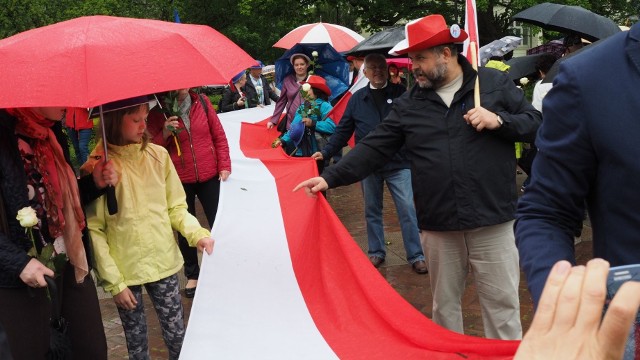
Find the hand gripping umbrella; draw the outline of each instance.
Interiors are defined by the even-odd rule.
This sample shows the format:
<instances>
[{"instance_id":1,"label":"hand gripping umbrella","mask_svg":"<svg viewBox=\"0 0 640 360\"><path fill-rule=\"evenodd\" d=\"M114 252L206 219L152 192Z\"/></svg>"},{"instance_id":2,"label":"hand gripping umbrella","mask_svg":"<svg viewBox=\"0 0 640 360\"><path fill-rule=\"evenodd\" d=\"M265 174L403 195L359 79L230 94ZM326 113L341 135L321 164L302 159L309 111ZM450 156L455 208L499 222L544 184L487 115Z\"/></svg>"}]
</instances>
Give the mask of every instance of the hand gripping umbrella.
<instances>
[{"instance_id":1,"label":"hand gripping umbrella","mask_svg":"<svg viewBox=\"0 0 640 360\"><path fill-rule=\"evenodd\" d=\"M57 106L86 108L99 106L109 102L154 93L209 84L224 84L236 74L254 63L252 57L219 32L207 26L173 23L155 20L98 16L88 16L74 19L31 30L0 40L0 67L11 71L0 71L0 82L8 91L0 92L0 108Z\"/></svg>"}]
</instances>

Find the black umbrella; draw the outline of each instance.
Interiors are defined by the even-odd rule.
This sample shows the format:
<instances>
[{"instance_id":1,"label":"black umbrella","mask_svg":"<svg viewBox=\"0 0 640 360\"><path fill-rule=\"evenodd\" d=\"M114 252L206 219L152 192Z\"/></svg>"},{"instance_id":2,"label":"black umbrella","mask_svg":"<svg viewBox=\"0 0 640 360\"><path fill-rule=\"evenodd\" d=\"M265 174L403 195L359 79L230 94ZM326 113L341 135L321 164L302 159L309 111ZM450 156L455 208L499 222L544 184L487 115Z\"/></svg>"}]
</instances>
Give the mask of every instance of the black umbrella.
<instances>
[{"instance_id":1,"label":"black umbrella","mask_svg":"<svg viewBox=\"0 0 640 360\"><path fill-rule=\"evenodd\" d=\"M579 56L585 52L598 46L604 42L600 40L593 43L584 47L561 58L557 60L545 76L543 83L551 83L555 77L558 73L560 65L567 60L575 56Z\"/></svg>"},{"instance_id":2,"label":"black umbrella","mask_svg":"<svg viewBox=\"0 0 640 360\"><path fill-rule=\"evenodd\" d=\"M384 30L374 34L361 42L345 53L345 55L361 56L365 56L371 53L384 53L385 55L399 42L405 39L405 30L404 26Z\"/></svg>"},{"instance_id":3,"label":"black umbrella","mask_svg":"<svg viewBox=\"0 0 640 360\"><path fill-rule=\"evenodd\" d=\"M48 276L44 276L51 301L50 335L50 344L49 349L45 357L48 360L59 360L72 359L71 343L66 334L67 332L67 321L60 315L61 307L61 297L54 279Z\"/></svg>"},{"instance_id":4,"label":"black umbrella","mask_svg":"<svg viewBox=\"0 0 640 360\"><path fill-rule=\"evenodd\" d=\"M518 57L515 57L505 62L506 64L510 66L508 73L510 80L516 80L536 73L535 65L539 57L543 56L545 54L533 54L535 55L530 55Z\"/></svg>"},{"instance_id":5,"label":"black umbrella","mask_svg":"<svg viewBox=\"0 0 640 360\"><path fill-rule=\"evenodd\" d=\"M608 37L620 31L619 27L611 19L597 14L578 6L573 6L550 3L542 3L522 11L512 17L513 21L520 21L537 25L548 30L552 30L564 33L574 33L583 38L594 41Z\"/></svg>"}]
</instances>

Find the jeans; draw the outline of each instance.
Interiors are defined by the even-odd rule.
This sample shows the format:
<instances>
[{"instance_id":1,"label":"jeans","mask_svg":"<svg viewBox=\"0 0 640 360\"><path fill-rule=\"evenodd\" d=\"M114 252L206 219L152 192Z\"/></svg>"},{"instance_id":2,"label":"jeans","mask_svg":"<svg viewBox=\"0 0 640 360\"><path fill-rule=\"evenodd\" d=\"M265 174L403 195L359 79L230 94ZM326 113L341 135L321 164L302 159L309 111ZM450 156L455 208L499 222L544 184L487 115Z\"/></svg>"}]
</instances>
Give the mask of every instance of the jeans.
<instances>
[{"instance_id":1,"label":"jeans","mask_svg":"<svg viewBox=\"0 0 640 360\"><path fill-rule=\"evenodd\" d=\"M200 201L206 216L210 229L214 222L217 211L219 198L220 182L217 176L204 182L192 183L183 183L183 187L185 191L187 204L189 213L196 216L195 205L195 197L197 196ZM190 280L198 280L200 268L198 262L197 248L190 246L185 238L180 234L178 234L178 244L184 259L184 268L186 278Z\"/></svg>"},{"instance_id":2,"label":"jeans","mask_svg":"<svg viewBox=\"0 0 640 360\"><path fill-rule=\"evenodd\" d=\"M409 169L401 169L387 170L383 169L375 172L362 180L362 187L365 205L365 215L368 239L368 255L385 258L386 252L384 238L383 215L383 186L385 181L392 196L397 212L407 258L410 263L425 259L420 241L413 196L411 180L411 173Z\"/></svg>"},{"instance_id":3,"label":"jeans","mask_svg":"<svg viewBox=\"0 0 640 360\"><path fill-rule=\"evenodd\" d=\"M74 148L76 156L78 162L78 166L82 166L86 161L88 157L89 153L89 142L93 133L93 129L84 129L76 130L71 128L67 128L68 134Z\"/></svg>"}]
</instances>

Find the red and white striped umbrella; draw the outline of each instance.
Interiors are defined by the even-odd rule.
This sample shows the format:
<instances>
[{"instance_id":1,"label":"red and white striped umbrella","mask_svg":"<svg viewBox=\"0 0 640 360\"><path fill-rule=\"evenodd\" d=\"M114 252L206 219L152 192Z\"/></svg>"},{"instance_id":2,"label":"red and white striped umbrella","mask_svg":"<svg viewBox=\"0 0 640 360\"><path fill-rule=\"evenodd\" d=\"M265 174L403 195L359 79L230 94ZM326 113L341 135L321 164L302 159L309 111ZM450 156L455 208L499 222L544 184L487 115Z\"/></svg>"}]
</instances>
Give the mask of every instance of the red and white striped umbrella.
<instances>
[{"instance_id":1,"label":"red and white striped umbrella","mask_svg":"<svg viewBox=\"0 0 640 360\"><path fill-rule=\"evenodd\" d=\"M364 39L361 35L350 29L339 25L319 22L319 23L308 24L300 26L291 31L272 46L274 47L289 49L298 43L329 43L339 52L348 51Z\"/></svg>"}]
</instances>

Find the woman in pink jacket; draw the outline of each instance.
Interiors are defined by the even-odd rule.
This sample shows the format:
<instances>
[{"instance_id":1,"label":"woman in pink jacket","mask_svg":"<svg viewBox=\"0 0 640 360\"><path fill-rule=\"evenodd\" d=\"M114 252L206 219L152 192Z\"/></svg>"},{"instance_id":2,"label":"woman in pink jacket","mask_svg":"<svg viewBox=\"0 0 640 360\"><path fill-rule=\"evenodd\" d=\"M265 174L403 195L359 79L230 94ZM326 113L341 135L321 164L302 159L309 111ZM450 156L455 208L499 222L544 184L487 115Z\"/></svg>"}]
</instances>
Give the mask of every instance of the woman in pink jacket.
<instances>
[{"instance_id":1,"label":"woman in pink jacket","mask_svg":"<svg viewBox=\"0 0 640 360\"><path fill-rule=\"evenodd\" d=\"M220 180L225 181L231 173L231 164L227 139L223 128L216 113L207 97L185 89L176 90L179 106L180 117L172 116L166 119L160 112L152 111L149 115L148 129L153 137L153 142L167 148L184 188L189 212L195 216L195 196L200 200L210 227L213 225L217 211L220 185ZM189 245L184 237L178 234L179 246L185 261L185 274L188 280L185 290L185 295L190 298L194 296L200 269L198 263L197 250Z\"/></svg>"}]
</instances>

